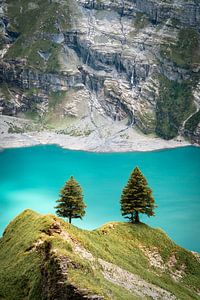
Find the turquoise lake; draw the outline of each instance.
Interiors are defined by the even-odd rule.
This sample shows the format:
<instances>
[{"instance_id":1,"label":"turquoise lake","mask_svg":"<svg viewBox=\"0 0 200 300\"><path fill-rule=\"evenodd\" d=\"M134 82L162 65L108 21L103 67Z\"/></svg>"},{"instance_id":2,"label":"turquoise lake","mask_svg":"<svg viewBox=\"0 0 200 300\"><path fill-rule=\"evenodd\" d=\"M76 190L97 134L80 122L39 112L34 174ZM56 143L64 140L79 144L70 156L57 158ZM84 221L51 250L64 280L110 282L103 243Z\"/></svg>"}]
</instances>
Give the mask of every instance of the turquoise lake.
<instances>
[{"instance_id":1,"label":"turquoise lake","mask_svg":"<svg viewBox=\"0 0 200 300\"><path fill-rule=\"evenodd\" d=\"M161 228L178 244L188 249L200 252L200 148L194 147L186 147L152 152L108 153L107 154L65 150L57 146L52 145L48 146L39 146L24 148L8 149L0 153L0 233L1 235L6 225L18 214L28 207L41 213L55 213L54 207L56 199L58 199L59 191L71 174L82 186L87 207L87 213L83 220L73 221L75 225L87 229L93 229L109 221L119 221L126 220L121 217L119 201L122 190L133 168L139 166L149 183L158 206L155 217L142 217L142 221L152 226Z\"/></svg>"}]
</instances>

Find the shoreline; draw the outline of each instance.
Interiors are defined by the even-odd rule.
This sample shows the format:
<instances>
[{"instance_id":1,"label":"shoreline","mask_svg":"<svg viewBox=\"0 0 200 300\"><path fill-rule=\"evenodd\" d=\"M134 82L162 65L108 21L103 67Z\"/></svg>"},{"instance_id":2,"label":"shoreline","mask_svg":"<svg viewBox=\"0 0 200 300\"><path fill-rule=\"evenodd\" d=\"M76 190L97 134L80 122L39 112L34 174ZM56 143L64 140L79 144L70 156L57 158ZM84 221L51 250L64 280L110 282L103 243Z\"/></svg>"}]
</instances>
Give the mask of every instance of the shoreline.
<instances>
[{"instance_id":1,"label":"shoreline","mask_svg":"<svg viewBox=\"0 0 200 300\"><path fill-rule=\"evenodd\" d=\"M101 138L94 134L85 137L81 136L77 137L63 134L58 134L54 132L46 131L36 132L18 133L10 134L8 133L0 135L0 150L12 148L30 147L40 145L56 145L64 149L80 151L99 153L108 153L141 152L157 151L161 150L172 149L181 147L192 146L199 146L194 144L192 144L182 139L164 140L158 137L152 137L134 132L133 140L120 138L119 136L112 136L108 138Z\"/></svg>"}]
</instances>

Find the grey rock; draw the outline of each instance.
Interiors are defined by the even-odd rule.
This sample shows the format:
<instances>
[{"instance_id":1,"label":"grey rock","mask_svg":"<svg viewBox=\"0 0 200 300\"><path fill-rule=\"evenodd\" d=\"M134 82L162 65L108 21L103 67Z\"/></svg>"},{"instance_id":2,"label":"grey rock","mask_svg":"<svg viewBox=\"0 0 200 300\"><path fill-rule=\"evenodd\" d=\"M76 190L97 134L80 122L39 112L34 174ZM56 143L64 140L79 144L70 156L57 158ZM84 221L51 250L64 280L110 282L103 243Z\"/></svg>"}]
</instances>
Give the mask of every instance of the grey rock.
<instances>
[{"instance_id":1,"label":"grey rock","mask_svg":"<svg viewBox=\"0 0 200 300\"><path fill-rule=\"evenodd\" d=\"M79 128L79 132L86 132L80 127L85 126L81 118L89 119L90 127L99 130L111 119L121 126L120 131L135 125L147 134L155 131L156 113L156 103L159 96L159 76L163 75L173 81L181 82L190 79L193 71L181 68L168 59L164 58L160 55L160 48L170 42L176 42L179 29L183 26L191 26L200 30L200 4L195 1L183 0L179 1L175 0L166 1L150 0L78 0L72 2L79 17L74 19L70 30L63 30L58 19L56 25L58 33L48 34L44 32L37 33L31 40L46 39L59 45L59 54L60 70L53 73L43 71L28 65L26 60L7 60L3 58L0 62L0 81L19 90L23 90L19 94L17 104L14 98L6 103L3 96L0 100L2 114L17 115L21 112L34 109L42 116L49 112L51 92L66 92L66 98L61 99L61 104L56 104L60 114L59 119L67 119L66 128L55 128L58 130L67 131ZM0 22L5 45L12 44L17 38L17 34L9 33L9 20L5 21L5 11L0 12ZM138 13L147 15L146 23L137 26ZM50 52L40 50L36 52L48 63ZM38 89L39 93L24 97L26 91L32 89ZM173 26L172 20L178 21L178 26ZM32 1L28 9L35 9ZM82 99L82 107L77 99ZM5 2L0 4L2 8Z\"/></svg>"}]
</instances>

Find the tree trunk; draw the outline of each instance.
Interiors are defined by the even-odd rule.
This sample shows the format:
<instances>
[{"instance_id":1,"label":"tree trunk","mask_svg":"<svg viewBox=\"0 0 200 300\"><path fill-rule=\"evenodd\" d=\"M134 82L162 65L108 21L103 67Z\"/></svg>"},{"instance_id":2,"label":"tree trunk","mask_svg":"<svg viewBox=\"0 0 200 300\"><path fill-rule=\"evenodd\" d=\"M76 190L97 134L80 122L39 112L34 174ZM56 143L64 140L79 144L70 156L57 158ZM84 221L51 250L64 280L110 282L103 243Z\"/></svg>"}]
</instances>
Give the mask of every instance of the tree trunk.
<instances>
[{"instance_id":1,"label":"tree trunk","mask_svg":"<svg viewBox=\"0 0 200 300\"><path fill-rule=\"evenodd\" d=\"M131 213L131 217L130 220L131 218L131 223L134 223L134 212Z\"/></svg>"},{"instance_id":2,"label":"tree trunk","mask_svg":"<svg viewBox=\"0 0 200 300\"><path fill-rule=\"evenodd\" d=\"M139 212L137 210L135 213L135 223L139 223L140 222L139 217Z\"/></svg>"},{"instance_id":3,"label":"tree trunk","mask_svg":"<svg viewBox=\"0 0 200 300\"><path fill-rule=\"evenodd\" d=\"M69 216L69 222L71 225L71 220L72 220L71 216Z\"/></svg>"}]
</instances>

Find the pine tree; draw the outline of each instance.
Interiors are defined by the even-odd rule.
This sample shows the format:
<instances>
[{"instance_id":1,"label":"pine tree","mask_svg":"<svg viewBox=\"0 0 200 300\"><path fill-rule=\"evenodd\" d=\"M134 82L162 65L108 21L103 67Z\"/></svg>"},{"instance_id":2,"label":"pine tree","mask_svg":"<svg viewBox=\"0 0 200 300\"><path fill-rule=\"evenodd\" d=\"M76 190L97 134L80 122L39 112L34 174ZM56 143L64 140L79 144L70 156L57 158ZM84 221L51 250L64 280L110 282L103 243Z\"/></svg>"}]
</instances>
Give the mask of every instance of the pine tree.
<instances>
[{"instance_id":1,"label":"pine tree","mask_svg":"<svg viewBox=\"0 0 200 300\"><path fill-rule=\"evenodd\" d=\"M78 218L82 219L82 218L85 214L85 210L86 206L84 203L83 198L82 189L78 182L75 180L73 176L71 176L69 180L65 183L65 185L61 191L60 193L60 197L56 202L59 204L55 207L57 215L61 217L69 218L69 223L71 223L73 217L74 218Z\"/></svg>"},{"instance_id":2,"label":"pine tree","mask_svg":"<svg viewBox=\"0 0 200 300\"><path fill-rule=\"evenodd\" d=\"M148 185L147 181L138 167L136 167L131 174L127 184L123 190L121 197L120 204L121 202L121 209L122 215L129 219L132 223L138 223L140 222L139 217L139 213L141 213L145 214L150 217L155 215L154 212L154 208L156 207L154 199L152 195L152 191L148 186Z\"/></svg>"}]
</instances>

